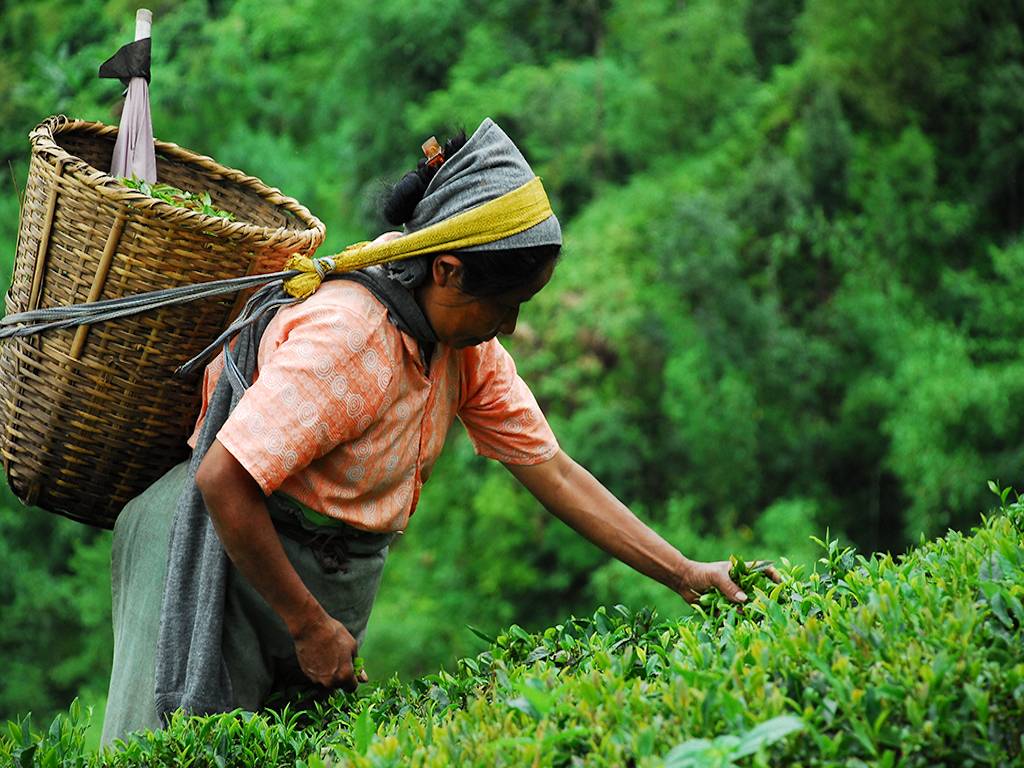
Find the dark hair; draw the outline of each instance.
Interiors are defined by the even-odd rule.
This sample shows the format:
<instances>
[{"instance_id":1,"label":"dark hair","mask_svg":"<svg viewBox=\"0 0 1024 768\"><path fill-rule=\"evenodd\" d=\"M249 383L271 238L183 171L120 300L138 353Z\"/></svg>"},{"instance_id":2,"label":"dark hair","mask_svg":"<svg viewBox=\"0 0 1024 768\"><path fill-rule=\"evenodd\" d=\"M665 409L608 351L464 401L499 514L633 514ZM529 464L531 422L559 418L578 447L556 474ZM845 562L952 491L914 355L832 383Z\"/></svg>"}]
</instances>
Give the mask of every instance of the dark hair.
<instances>
[{"instance_id":1,"label":"dark hair","mask_svg":"<svg viewBox=\"0 0 1024 768\"><path fill-rule=\"evenodd\" d=\"M478 297L492 296L529 285L559 256L561 246L552 244L492 250L461 250L452 252L464 263L460 290ZM438 168L428 166L424 157L414 170L407 173L383 196L381 208L384 219L394 225L403 225L412 218L416 206L421 200ZM444 157L449 158L467 143L466 133L461 130L443 144Z\"/></svg>"}]
</instances>

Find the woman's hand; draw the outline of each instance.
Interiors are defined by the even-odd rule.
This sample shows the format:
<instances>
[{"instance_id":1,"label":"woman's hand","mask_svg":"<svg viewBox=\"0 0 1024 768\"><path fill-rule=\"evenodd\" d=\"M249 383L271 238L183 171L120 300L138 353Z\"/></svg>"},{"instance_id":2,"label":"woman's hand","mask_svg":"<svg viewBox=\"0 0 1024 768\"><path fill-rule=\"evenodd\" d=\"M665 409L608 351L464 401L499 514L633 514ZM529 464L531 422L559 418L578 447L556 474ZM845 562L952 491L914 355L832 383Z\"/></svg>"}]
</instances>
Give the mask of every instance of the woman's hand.
<instances>
[{"instance_id":1,"label":"woman's hand","mask_svg":"<svg viewBox=\"0 0 1024 768\"><path fill-rule=\"evenodd\" d=\"M725 561L707 563L689 560L679 574L676 590L687 603L696 603L701 595L712 589L717 589L729 600L735 603L744 603L748 597L732 580L730 576L731 562ZM775 583L781 583L781 577L774 567L769 567L763 572Z\"/></svg>"},{"instance_id":2,"label":"woman's hand","mask_svg":"<svg viewBox=\"0 0 1024 768\"><path fill-rule=\"evenodd\" d=\"M214 440L197 472L196 480L218 535L235 566L283 621L294 641L300 668L313 681L329 688L341 687L351 691L361 682L365 682L365 675L356 675L353 666L357 644L346 628L327 613L304 584L287 557L267 510L264 495L258 484L219 441Z\"/></svg>"},{"instance_id":3,"label":"woman's hand","mask_svg":"<svg viewBox=\"0 0 1024 768\"><path fill-rule=\"evenodd\" d=\"M356 641L343 624L324 612L319 620L306 627L294 636L297 659L304 674L312 681L326 688L341 688L349 692L355 691L359 683L368 681L364 672L356 673L354 663L358 649Z\"/></svg>"}]
</instances>

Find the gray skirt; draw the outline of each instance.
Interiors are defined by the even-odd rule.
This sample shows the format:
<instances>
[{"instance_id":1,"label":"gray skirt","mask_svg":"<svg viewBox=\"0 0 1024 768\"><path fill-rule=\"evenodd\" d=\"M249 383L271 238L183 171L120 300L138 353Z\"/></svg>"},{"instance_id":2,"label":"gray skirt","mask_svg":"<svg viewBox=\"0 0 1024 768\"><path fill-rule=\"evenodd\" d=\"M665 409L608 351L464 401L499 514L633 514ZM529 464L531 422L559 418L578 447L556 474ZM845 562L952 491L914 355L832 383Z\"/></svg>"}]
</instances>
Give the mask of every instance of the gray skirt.
<instances>
[{"instance_id":1,"label":"gray skirt","mask_svg":"<svg viewBox=\"0 0 1024 768\"><path fill-rule=\"evenodd\" d=\"M114 643L113 665L101 741L105 744L140 729L156 730L164 725L156 714L154 672L171 523L188 471L188 461L176 466L124 507L115 524L112 552L112 608ZM294 644L283 622L234 567L229 567L222 646L237 707L255 712L274 699L324 693L303 675L294 652ZM288 535L280 537L284 550L305 585L330 615L342 623L361 645L392 537L350 530L355 538L347 543L346 566L342 571L325 565L323 555ZM273 495L267 502L273 516L278 517L287 503Z\"/></svg>"}]
</instances>

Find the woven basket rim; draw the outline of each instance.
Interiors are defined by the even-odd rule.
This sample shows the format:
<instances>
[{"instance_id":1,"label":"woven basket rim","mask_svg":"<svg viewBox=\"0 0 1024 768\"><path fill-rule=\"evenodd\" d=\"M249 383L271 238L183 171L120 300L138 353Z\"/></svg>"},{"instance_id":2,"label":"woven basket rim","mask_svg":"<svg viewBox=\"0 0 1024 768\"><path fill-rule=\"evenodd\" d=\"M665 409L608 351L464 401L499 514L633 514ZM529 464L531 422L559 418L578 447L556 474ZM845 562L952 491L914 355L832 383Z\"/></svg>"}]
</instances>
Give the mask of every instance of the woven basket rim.
<instances>
[{"instance_id":1,"label":"woven basket rim","mask_svg":"<svg viewBox=\"0 0 1024 768\"><path fill-rule=\"evenodd\" d=\"M301 249L320 246L325 236L325 225L299 201L266 184L258 178L222 164L208 156L197 154L174 143L154 139L156 152L166 158L194 166L247 188L272 205L293 214L306 229L294 229L267 227L251 223L229 220L178 207L124 185L117 178L103 172L61 147L55 140L56 135L74 131L93 134L100 137L117 139L118 127L97 122L70 118L64 115L54 115L40 122L29 135L33 154L44 153L63 163L65 168L79 174L81 181L114 202L127 204L189 229L200 229L214 235L272 243L285 240Z\"/></svg>"}]
</instances>

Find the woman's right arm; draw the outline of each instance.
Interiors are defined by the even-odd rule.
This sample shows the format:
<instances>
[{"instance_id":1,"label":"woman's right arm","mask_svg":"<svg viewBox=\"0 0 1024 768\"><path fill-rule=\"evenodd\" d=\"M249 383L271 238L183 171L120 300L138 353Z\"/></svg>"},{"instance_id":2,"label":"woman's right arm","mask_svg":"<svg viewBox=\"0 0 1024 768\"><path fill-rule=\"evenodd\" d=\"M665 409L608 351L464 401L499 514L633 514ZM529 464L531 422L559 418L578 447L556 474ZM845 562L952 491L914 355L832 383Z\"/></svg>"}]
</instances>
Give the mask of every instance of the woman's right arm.
<instances>
[{"instance_id":1,"label":"woman's right arm","mask_svg":"<svg viewBox=\"0 0 1024 768\"><path fill-rule=\"evenodd\" d=\"M358 644L343 625L327 613L304 584L287 557L267 510L264 494L255 479L219 441L215 439L197 471L196 481L218 535L234 565L280 617L294 640L298 661L304 673L314 682L329 688L340 687L348 691L355 690L359 681L353 668Z\"/></svg>"}]
</instances>

